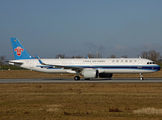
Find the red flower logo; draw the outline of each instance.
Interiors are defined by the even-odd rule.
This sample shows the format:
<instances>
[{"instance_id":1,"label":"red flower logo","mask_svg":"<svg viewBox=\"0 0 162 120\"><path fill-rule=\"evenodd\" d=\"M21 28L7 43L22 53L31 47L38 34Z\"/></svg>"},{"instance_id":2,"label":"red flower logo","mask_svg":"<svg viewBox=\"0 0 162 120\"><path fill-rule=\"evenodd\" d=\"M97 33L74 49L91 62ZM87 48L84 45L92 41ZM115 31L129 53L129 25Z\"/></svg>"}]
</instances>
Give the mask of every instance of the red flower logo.
<instances>
[{"instance_id":1,"label":"red flower logo","mask_svg":"<svg viewBox=\"0 0 162 120\"><path fill-rule=\"evenodd\" d=\"M20 47L18 47L13 50L16 51L17 55L17 56L21 56L21 52L25 50L24 49Z\"/></svg>"}]
</instances>

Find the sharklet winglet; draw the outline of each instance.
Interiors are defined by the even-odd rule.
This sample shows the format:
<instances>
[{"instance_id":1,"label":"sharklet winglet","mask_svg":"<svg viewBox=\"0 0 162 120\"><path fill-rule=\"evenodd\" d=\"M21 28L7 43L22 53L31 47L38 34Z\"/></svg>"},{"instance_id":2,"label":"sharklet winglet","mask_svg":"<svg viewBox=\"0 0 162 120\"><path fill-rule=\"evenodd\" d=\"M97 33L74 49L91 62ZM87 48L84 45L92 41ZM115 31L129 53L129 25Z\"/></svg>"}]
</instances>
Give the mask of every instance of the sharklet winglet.
<instances>
[{"instance_id":1,"label":"sharklet winglet","mask_svg":"<svg viewBox=\"0 0 162 120\"><path fill-rule=\"evenodd\" d=\"M46 65L46 64L42 62L38 55L36 55L37 58L40 64L45 65Z\"/></svg>"}]
</instances>

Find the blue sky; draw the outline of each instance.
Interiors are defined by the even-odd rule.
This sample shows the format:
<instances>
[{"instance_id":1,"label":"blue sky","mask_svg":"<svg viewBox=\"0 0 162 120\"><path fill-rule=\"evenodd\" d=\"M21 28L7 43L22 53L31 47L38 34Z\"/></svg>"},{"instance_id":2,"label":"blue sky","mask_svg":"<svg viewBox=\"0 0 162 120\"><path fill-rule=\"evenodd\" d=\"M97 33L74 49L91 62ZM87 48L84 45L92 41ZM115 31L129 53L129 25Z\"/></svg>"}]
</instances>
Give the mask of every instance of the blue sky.
<instances>
[{"instance_id":1,"label":"blue sky","mask_svg":"<svg viewBox=\"0 0 162 120\"><path fill-rule=\"evenodd\" d=\"M33 56L38 55L42 58L54 58L58 54L64 54L67 56L73 56L81 55L86 57L89 52L94 54L97 52L101 53L103 57L108 57L112 54L116 55L117 57L121 57L123 55L128 55L128 57L136 57L143 51L155 50L162 53L162 0L0 0L0 55L5 55L9 59L14 59L13 51L12 50L10 40L11 37L17 37L21 42L28 52Z\"/></svg>"}]
</instances>

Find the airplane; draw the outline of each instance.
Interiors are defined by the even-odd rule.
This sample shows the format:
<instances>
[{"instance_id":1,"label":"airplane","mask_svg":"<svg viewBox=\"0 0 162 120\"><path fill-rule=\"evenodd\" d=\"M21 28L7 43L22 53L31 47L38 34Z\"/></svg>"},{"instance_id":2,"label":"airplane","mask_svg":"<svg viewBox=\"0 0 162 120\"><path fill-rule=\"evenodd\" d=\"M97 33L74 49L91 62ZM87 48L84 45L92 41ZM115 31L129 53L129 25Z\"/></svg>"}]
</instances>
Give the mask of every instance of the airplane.
<instances>
[{"instance_id":1,"label":"airplane","mask_svg":"<svg viewBox=\"0 0 162 120\"><path fill-rule=\"evenodd\" d=\"M85 80L89 80L92 78L99 78L97 77L104 78L110 78L116 73L122 73L120 74L129 73L139 73L140 77L140 80L143 80L143 73L150 73L158 71L161 69L159 65L155 64L152 60L141 58L91 58L71 59L60 59L62 58L54 59L40 59L36 54L36 58L32 57L25 49L22 45L17 38L11 38L11 41L13 49L15 60L10 60L7 62L11 65L19 66L20 67L31 70L36 71L50 73L62 73L60 74L66 73L77 74L74 78L75 81L80 80L79 74L83 76Z\"/></svg>"}]
</instances>

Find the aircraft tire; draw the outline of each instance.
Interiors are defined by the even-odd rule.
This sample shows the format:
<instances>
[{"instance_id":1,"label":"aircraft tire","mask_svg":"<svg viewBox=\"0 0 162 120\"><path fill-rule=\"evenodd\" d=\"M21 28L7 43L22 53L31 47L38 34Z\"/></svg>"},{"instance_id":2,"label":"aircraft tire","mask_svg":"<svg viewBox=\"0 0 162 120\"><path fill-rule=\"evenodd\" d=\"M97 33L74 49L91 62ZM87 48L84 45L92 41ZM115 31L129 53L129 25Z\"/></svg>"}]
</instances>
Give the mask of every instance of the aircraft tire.
<instances>
[{"instance_id":1,"label":"aircraft tire","mask_svg":"<svg viewBox=\"0 0 162 120\"><path fill-rule=\"evenodd\" d=\"M141 81L145 79L143 78L142 76L140 79Z\"/></svg>"},{"instance_id":2,"label":"aircraft tire","mask_svg":"<svg viewBox=\"0 0 162 120\"><path fill-rule=\"evenodd\" d=\"M79 76L75 76L74 79L76 81L80 80L80 77Z\"/></svg>"}]
</instances>

